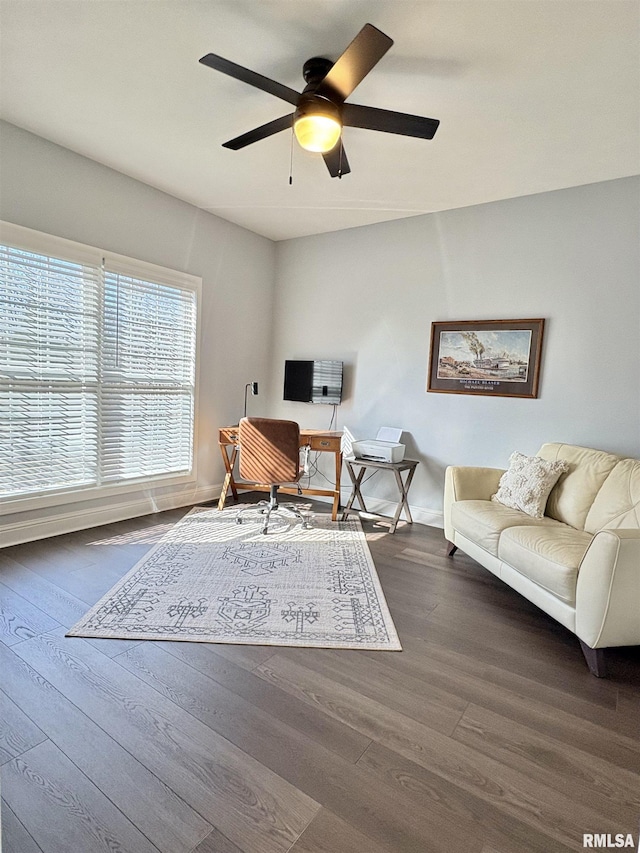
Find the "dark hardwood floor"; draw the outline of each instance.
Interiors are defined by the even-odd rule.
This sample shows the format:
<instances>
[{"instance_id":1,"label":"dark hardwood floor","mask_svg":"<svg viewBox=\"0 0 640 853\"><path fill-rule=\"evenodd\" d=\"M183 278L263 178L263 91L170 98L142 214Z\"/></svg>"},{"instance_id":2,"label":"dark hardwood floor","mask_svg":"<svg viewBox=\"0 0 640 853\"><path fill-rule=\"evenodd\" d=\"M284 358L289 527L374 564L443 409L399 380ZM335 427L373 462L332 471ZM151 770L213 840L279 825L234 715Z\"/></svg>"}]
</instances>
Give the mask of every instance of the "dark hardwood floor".
<instances>
[{"instance_id":1,"label":"dark hardwood floor","mask_svg":"<svg viewBox=\"0 0 640 853\"><path fill-rule=\"evenodd\" d=\"M0 550L0 746L3 853L429 853L554 853L583 850L583 833L632 833L637 847L640 816L640 650L621 649L610 652L611 678L602 681L589 674L576 638L460 552L448 559L442 531L418 525L400 526L394 536L366 521L364 525L385 594L403 645L402 653L65 638L65 631L133 565L186 510L178 510Z\"/></svg>"}]
</instances>

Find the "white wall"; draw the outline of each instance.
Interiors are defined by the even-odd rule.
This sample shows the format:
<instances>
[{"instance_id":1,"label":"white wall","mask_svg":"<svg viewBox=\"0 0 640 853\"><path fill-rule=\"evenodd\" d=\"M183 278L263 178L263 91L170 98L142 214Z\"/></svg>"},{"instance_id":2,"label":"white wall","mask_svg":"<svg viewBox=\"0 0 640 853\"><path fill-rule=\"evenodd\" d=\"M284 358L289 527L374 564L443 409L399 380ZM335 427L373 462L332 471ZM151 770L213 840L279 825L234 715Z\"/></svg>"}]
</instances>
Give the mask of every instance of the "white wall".
<instances>
[{"instance_id":1,"label":"white wall","mask_svg":"<svg viewBox=\"0 0 640 853\"><path fill-rule=\"evenodd\" d=\"M380 425L403 426L409 455L421 460L410 496L418 520L440 523L443 471L450 463L504 465L512 449L533 454L544 440L567 441L640 457L640 179L631 178L275 244L7 123L0 122L1 219L201 276L203 288L197 488L189 495L154 490L96 505L76 506L63 518L53 510L39 514L47 533L93 523L106 506L106 519L212 497L222 477L216 427L236 422L242 411L245 382L260 381L260 398L250 398L251 413L289 416L309 427L328 427L331 408L281 401L285 358L337 358L345 360L345 400L338 412L340 426L349 425L359 436L372 436ZM546 318L540 397L530 400L425 393L430 327L434 320L521 318ZM378 475L364 489L382 504L395 498L391 483ZM15 536L28 539L32 516L6 520L0 536L7 545L7 522L15 524Z\"/></svg>"},{"instance_id":2,"label":"white wall","mask_svg":"<svg viewBox=\"0 0 640 853\"><path fill-rule=\"evenodd\" d=\"M350 425L359 437L373 437L381 424L406 429L407 456L421 459L409 498L421 521L440 522L444 468L451 463L505 466L512 449L533 454L544 441L575 443L640 457L640 282L639 243L640 181L630 178L284 242L277 245L277 286L273 336L272 413L297 419L307 427L328 427L329 407L280 401L285 358L337 358L346 361L346 399L339 409L339 426ZM533 400L425 393L431 322L441 320L523 318L542 317L546 320L539 398ZM382 501L394 499L393 484L378 474L363 491Z\"/></svg>"},{"instance_id":3,"label":"white wall","mask_svg":"<svg viewBox=\"0 0 640 853\"><path fill-rule=\"evenodd\" d=\"M0 121L0 151L1 173L0 219L202 277L200 400L198 415L197 486L188 493L155 489L108 501L91 502L62 513L54 509L36 514L39 519L52 519L42 531L50 533L116 517L130 515L212 497L222 478L222 465L217 442L217 426L236 422L242 413L245 383L257 379L266 391L271 338L269 324L273 303L275 247L270 241L9 124ZM2 544L38 535L33 514L3 518Z\"/></svg>"}]
</instances>

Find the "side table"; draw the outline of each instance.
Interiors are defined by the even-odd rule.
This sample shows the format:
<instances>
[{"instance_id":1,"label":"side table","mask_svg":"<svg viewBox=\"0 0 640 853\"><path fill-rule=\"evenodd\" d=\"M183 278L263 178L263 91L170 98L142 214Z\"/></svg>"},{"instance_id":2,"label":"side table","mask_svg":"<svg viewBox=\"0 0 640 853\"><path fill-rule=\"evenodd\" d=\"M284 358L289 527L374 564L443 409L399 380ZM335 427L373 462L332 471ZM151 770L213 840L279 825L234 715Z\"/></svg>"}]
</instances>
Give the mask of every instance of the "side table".
<instances>
[{"instance_id":1,"label":"side table","mask_svg":"<svg viewBox=\"0 0 640 853\"><path fill-rule=\"evenodd\" d=\"M394 533L403 510L408 523L413 523L408 501L408 492L419 460L406 459L400 462L392 463L356 458L344 460L353 485L353 489L349 499L343 511L342 520L346 519L349 513L368 512L360 488L363 477L367 469L373 469L390 471L394 473L400 496L396 511L390 526L390 533ZM360 510L352 508L356 498L360 506ZM404 481L401 475L404 471L408 472ZM353 469L359 467L357 474ZM382 519L386 516L378 516Z\"/></svg>"}]
</instances>

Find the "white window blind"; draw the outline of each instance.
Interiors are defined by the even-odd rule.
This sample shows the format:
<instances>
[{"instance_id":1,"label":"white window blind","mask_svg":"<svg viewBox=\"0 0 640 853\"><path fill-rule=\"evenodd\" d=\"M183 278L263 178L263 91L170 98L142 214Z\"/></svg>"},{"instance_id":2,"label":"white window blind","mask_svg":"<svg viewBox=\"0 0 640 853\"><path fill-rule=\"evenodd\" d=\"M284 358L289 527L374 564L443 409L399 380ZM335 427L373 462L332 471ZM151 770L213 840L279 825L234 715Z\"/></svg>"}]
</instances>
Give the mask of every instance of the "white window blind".
<instances>
[{"instance_id":1,"label":"white window blind","mask_svg":"<svg viewBox=\"0 0 640 853\"><path fill-rule=\"evenodd\" d=\"M195 371L195 301L193 292L134 278L106 270L105 274L104 323L102 366L101 471L105 482L189 470L193 451L193 395Z\"/></svg>"},{"instance_id":2,"label":"white window blind","mask_svg":"<svg viewBox=\"0 0 640 853\"><path fill-rule=\"evenodd\" d=\"M175 283L181 275L168 271L170 282L153 280L162 276L124 274L118 268L118 255L104 262L95 251L77 261L54 255L55 239L43 235L46 254L0 241L0 498L15 498L105 486L153 477L186 474L192 469L195 390L196 314L197 296L192 283Z\"/></svg>"}]
</instances>

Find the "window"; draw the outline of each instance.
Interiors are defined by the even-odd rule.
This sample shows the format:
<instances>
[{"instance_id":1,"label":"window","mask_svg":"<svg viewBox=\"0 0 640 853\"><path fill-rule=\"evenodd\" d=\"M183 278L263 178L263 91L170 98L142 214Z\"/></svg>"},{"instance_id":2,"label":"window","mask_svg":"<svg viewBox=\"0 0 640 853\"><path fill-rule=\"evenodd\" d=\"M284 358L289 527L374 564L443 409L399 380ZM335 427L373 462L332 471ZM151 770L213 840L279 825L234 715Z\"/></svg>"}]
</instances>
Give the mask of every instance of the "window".
<instances>
[{"instance_id":1,"label":"window","mask_svg":"<svg viewBox=\"0 0 640 853\"><path fill-rule=\"evenodd\" d=\"M0 499L21 498L129 483L152 478L189 476L193 466L195 389L196 317L199 279L2 223L0 235Z\"/></svg>"}]
</instances>

